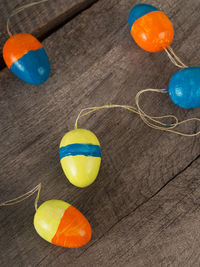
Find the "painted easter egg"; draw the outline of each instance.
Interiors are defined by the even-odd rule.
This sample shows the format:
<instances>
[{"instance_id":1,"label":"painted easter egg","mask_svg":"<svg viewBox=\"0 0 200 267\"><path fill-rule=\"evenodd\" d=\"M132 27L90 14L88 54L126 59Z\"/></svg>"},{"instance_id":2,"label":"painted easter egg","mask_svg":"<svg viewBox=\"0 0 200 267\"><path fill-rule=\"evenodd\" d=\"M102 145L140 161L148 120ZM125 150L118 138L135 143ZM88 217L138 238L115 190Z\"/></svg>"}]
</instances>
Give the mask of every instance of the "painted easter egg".
<instances>
[{"instance_id":1,"label":"painted easter egg","mask_svg":"<svg viewBox=\"0 0 200 267\"><path fill-rule=\"evenodd\" d=\"M3 57L6 64L9 69L19 78L28 83L32 84L37 85L41 84L45 82L49 76L50 72L50 65L48 57L44 49L42 44L33 36L29 34L25 33L20 33L11 36L6 42L3 48Z\"/></svg>"},{"instance_id":2,"label":"painted easter egg","mask_svg":"<svg viewBox=\"0 0 200 267\"><path fill-rule=\"evenodd\" d=\"M174 74L170 80L168 89L169 95L173 102L177 105L183 108L193 108L200 107L200 67L189 67L191 68L186 68L179 71Z\"/></svg>"},{"instance_id":3,"label":"painted easter egg","mask_svg":"<svg viewBox=\"0 0 200 267\"><path fill-rule=\"evenodd\" d=\"M101 160L101 151L100 144L95 134L88 130L84 129L75 129L65 134L61 141L59 151L60 160L62 168L66 176L72 184L78 187L84 187L88 186L93 183L97 176L99 171Z\"/></svg>"},{"instance_id":4,"label":"painted easter egg","mask_svg":"<svg viewBox=\"0 0 200 267\"><path fill-rule=\"evenodd\" d=\"M138 45L143 49L150 52L158 52L168 47L171 43L173 39L174 33L173 25L167 16L161 11L155 7L147 4L138 4L131 9L128 20L130 31L133 38Z\"/></svg>"},{"instance_id":5,"label":"painted easter egg","mask_svg":"<svg viewBox=\"0 0 200 267\"><path fill-rule=\"evenodd\" d=\"M37 210L34 217L34 226L38 234L44 239L49 242L58 246L66 247L71 248L75 248L80 247L86 244L90 241L92 233L91 227L88 221L82 213L74 207L67 203L63 201L59 200L50 200L43 203Z\"/></svg>"}]
</instances>

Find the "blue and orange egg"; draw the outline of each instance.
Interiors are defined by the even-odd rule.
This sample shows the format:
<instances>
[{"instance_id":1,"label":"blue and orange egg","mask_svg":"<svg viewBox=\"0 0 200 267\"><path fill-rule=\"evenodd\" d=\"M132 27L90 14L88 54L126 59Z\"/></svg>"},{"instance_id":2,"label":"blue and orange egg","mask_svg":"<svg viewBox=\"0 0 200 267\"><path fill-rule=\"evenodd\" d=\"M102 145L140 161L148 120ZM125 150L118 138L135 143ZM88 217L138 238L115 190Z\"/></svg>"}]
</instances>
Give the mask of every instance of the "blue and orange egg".
<instances>
[{"instance_id":1,"label":"blue and orange egg","mask_svg":"<svg viewBox=\"0 0 200 267\"><path fill-rule=\"evenodd\" d=\"M50 65L48 57L42 44L33 36L29 34L25 33L20 33L11 36L6 42L3 48L3 57L5 62L7 66L17 77L26 82L34 85L38 85L44 83L48 79L50 72Z\"/></svg>"},{"instance_id":2,"label":"blue and orange egg","mask_svg":"<svg viewBox=\"0 0 200 267\"><path fill-rule=\"evenodd\" d=\"M138 4L131 9L128 20L130 31L133 38L138 45L143 49L150 52L157 52L161 51L166 48L170 45L173 39L174 35L174 31L173 26L171 22L167 16L161 11L155 7L151 5L145 4Z\"/></svg>"}]
</instances>

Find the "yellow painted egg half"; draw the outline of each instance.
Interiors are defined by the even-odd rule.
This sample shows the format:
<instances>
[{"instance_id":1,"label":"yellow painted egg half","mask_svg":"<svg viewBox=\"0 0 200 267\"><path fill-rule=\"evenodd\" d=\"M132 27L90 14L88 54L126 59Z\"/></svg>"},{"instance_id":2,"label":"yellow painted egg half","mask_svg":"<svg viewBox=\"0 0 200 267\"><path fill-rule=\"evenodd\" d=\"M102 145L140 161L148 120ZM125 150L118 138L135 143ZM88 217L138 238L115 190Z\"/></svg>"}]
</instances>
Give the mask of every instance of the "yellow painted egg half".
<instances>
[{"instance_id":1,"label":"yellow painted egg half","mask_svg":"<svg viewBox=\"0 0 200 267\"><path fill-rule=\"evenodd\" d=\"M74 129L65 134L62 139L60 144L59 153L61 165L64 172L69 181L74 185L78 187L86 187L94 182L98 174L100 168L101 160L101 151L100 144L95 134L88 130L84 129Z\"/></svg>"},{"instance_id":2,"label":"yellow painted egg half","mask_svg":"<svg viewBox=\"0 0 200 267\"><path fill-rule=\"evenodd\" d=\"M86 244L90 241L92 234L91 226L88 221L85 217L81 212L71 205L63 201L59 200L50 200L43 203L37 210L34 217L34 225L35 229L40 236L47 241L58 246L66 247L71 248L75 248L80 247Z\"/></svg>"}]
</instances>

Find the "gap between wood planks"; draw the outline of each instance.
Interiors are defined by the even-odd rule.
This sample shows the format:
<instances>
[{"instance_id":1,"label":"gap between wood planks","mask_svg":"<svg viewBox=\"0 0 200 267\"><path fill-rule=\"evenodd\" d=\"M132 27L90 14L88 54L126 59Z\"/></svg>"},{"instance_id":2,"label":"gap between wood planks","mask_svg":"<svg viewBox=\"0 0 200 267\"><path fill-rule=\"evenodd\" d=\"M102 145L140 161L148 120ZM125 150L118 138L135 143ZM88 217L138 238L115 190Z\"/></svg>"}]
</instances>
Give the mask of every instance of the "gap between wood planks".
<instances>
[{"instance_id":1,"label":"gap between wood planks","mask_svg":"<svg viewBox=\"0 0 200 267\"><path fill-rule=\"evenodd\" d=\"M47 23L47 25L40 27L39 27L32 32L30 33L33 35L41 42L47 38L52 34L61 28L70 21L74 19L75 17L79 15L86 10L90 8L96 3L100 0L90 0L82 3L80 3L65 12ZM0 71L6 67L5 63L3 59L3 54L1 50L0 57Z\"/></svg>"},{"instance_id":2,"label":"gap between wood planks","mask_svg":"<svg viewBox=\"0 0 200 267\"><path fill-rule=\"evenodd\" d=\"M178 176L188 169L194 162L200 158L200 154L199 154L188 164L181 170L168 180L164 185L148 198L140 204L130 212L129 213L125 215L121 218L115 223L104 233L95 241L80 254L77 258L80 258L86 251L92 247L98 242L108 233L119 223L124 219L128 217L128 216L132 214L138 209L144 205L150 200L152 199L158 194L171 182Z\"/></svg>"}]
</instances>

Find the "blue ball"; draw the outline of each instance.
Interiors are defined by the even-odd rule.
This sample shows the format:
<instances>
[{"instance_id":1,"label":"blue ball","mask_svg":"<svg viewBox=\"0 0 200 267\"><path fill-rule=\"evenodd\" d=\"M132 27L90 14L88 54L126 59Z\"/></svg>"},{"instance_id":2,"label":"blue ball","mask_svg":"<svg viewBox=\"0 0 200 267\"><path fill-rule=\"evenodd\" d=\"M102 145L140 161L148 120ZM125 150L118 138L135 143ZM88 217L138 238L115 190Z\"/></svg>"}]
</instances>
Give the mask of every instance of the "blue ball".
<instances>
[{"instance_id":1,"label":"blue ball","mask_svg":"<svg viewBox=\"0 0 200 267\"><path fill-rule=\"evenodd\" d=\"M179 71L174 74L170 80L168 89L169 95L173 102L177 105L183 108L193 108L200 107L200 67L189 67L191 68L186 68Z\"/></svg>"}]
</instances>

